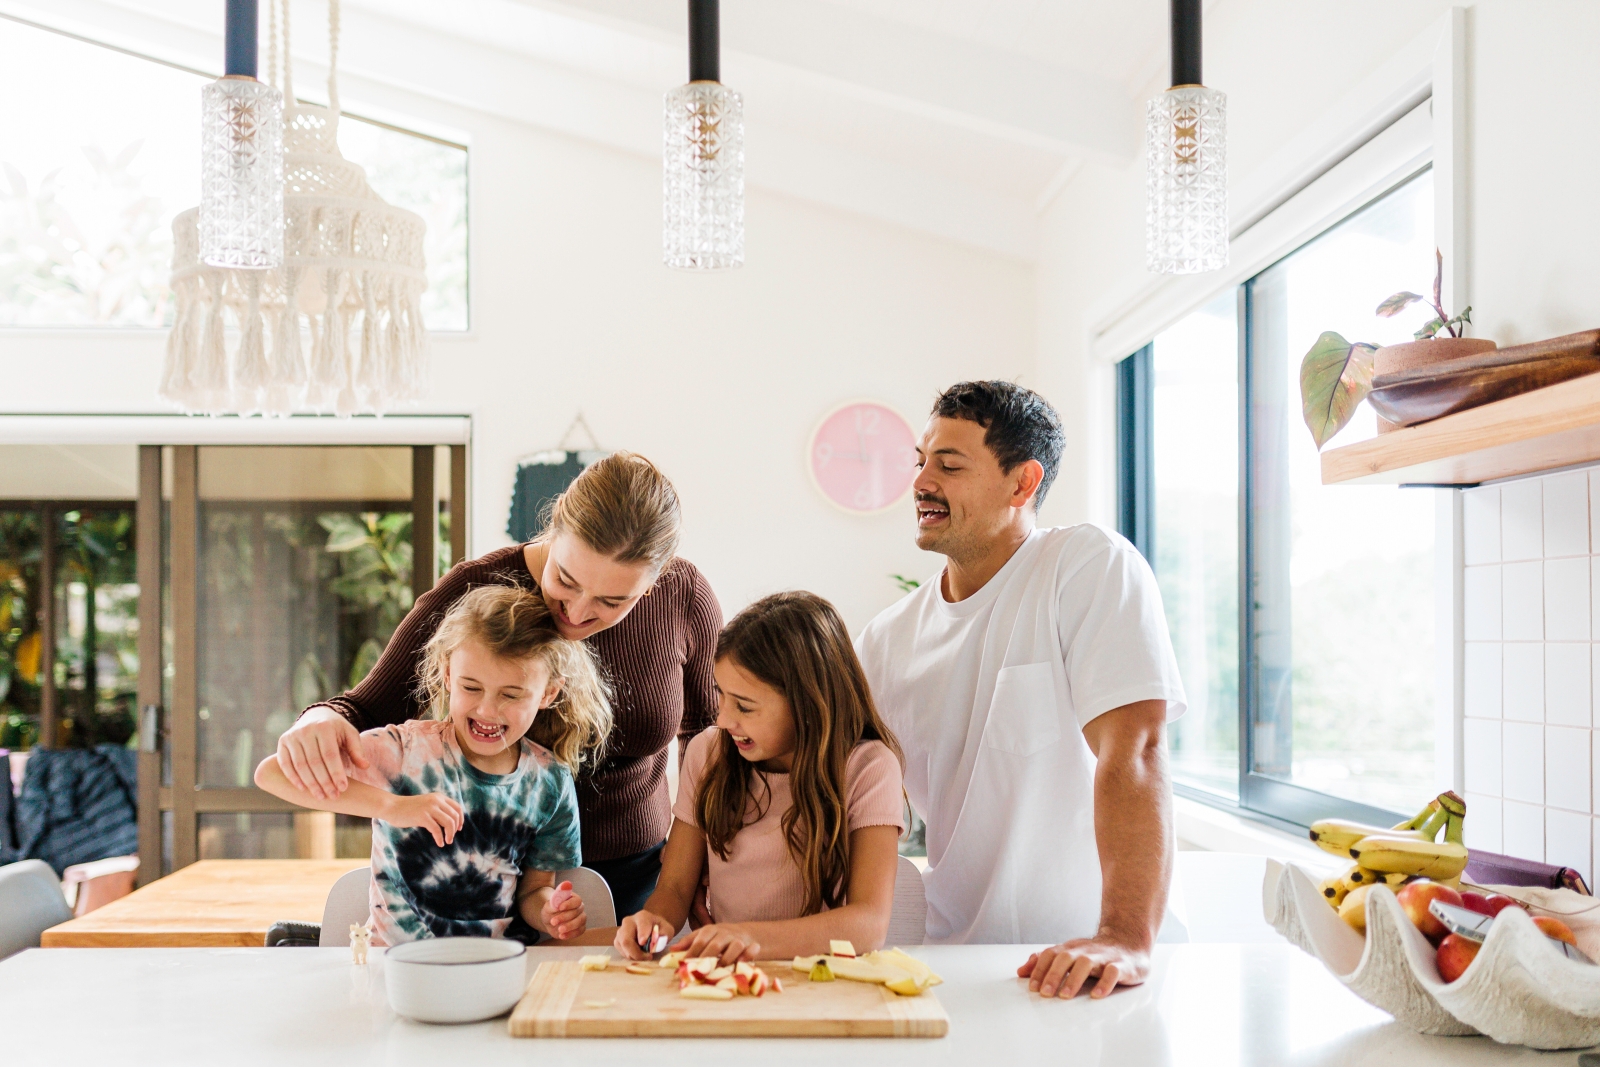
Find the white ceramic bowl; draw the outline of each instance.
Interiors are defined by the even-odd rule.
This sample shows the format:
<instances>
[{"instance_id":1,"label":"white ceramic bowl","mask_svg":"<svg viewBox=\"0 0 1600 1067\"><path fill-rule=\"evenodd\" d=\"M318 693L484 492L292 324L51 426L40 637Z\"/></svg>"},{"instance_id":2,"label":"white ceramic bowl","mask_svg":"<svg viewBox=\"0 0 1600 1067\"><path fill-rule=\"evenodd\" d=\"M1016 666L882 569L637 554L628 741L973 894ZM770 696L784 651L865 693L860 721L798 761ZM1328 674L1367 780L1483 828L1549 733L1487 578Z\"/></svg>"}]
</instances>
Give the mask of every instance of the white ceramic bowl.
<instances>
[{"instance_id":1,"label":"white ceramic bowl","mask_svg":"<svg viewBox=\"0 0 1600 1067\"><path fill-rule=\"evenodd\" d=\"M517 1004L525 987L525 945L513 940L470 937L449 937L415 941L387 948L383 958L388 1001L394 1012L414 1020L431 1023L460 1023L480 1021L504 1014Z\"/></svg>"}]
</instances>

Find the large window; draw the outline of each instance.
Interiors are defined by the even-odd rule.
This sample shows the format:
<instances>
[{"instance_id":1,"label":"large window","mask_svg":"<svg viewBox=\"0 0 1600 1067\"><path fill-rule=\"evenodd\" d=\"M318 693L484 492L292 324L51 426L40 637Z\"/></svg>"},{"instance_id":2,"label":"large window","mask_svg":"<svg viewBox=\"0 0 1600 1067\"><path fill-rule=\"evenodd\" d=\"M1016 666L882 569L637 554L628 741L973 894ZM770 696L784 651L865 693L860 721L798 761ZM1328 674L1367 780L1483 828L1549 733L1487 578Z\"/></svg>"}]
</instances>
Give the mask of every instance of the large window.
<instances>
[{"instance_id":1,"label":"large window","mask_svg":"<svg viewBox=\"0 0 1600 1067\"><path fill-rule=\"evenodd\" d=\"M174 309L168 282L172 253L172 219L199 200L199 102L205 76L0 17L0 98L9 103L0 112L0 326L169 327ZM461 146L346 115L339 127L343 155L364 167L373 189L392 204L417 212L426 220L429 285L422 307L431 330L464 330L468 327L467 150Z\"/></svg>"},{"instance_id":2,"label":"large window","mask_svg":"<svg viewBox=\"0 0 1600 1067\"><path fill-rule=\"evenodd\" d=\"M1319 455L1301 415L1298 365L1314 341L1326 329L1379 345L1409 340L1425 312L1385 320L1373 315L1378 302L1397 290L1426 291L1435 269L1431 172L1422 171L1158 336L1124 365L1118 397L1123 426L1149 425L1141 449L1137 435L1123 434L1121 525L1148 556L1159 583L1191 707L1172 736L1174 775L1183 788L1236 799L1244 806L1299 823L1338 809L1375 818L1386 812L1411 812L1434 788L1435 499L1429 489L1322 485ZM1366 406L1329 448L1379 431Z\"/></svg>"}]
</instances>

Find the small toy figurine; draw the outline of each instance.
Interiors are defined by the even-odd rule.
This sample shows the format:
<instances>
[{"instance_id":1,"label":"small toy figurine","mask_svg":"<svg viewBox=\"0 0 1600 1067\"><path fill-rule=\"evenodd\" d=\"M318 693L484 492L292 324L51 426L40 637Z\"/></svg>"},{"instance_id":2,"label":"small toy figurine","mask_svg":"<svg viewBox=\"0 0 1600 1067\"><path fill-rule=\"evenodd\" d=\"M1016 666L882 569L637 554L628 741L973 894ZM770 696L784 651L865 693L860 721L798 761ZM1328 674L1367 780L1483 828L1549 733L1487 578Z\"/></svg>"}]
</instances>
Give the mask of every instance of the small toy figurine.
<instances>
[{"instance_id":1,"label":"small toy figurine","mask_svg":"<svg viewBox=\"0 0 1600 1067\"><path fill-rule=\"evenodd\" d=\"M350 944L352 951L353 963L357 965L366 965L368 961L368 951L372 936L372 930L364 924L350 924Z\"/></svg>"}]
</instances>

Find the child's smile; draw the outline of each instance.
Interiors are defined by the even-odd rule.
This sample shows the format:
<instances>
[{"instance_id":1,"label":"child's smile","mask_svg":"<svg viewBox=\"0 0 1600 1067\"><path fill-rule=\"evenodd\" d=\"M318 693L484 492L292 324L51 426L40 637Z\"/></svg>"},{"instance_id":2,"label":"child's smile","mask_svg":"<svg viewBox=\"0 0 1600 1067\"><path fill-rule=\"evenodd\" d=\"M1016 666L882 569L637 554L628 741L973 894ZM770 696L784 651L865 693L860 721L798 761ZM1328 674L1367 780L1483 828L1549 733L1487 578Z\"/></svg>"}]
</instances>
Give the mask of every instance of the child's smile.
<instances>
[{"instance_id":1,"label":"child's smile","mask_svg":"<svg viewBox=\"0 0 1600 1067\"><path fill-rule=\"evenodd\" d=\"M515 770L518 760L518 742L528 732L541 708L550 705L559 691L559 680L552 679L544 661L536 656L520 662L496 656L475 642L466 641L451 654L447 676L450 715L458 741L469 763L488 774L505 774Z\"/></svg>"},{"instance_id":2,"label":"child's smile","mask_svg":"<svg viewBox=\"0 0 1600 1067\"><path fill-rule=\"evenodd\" d=\"M747 671L730 657L724 657L713 666L721 701L716 725L724 731L744 759L762 765L763 770L787 773L792 765L796 733L792 710L782 693Z\"/></svg>"}]
</instances>

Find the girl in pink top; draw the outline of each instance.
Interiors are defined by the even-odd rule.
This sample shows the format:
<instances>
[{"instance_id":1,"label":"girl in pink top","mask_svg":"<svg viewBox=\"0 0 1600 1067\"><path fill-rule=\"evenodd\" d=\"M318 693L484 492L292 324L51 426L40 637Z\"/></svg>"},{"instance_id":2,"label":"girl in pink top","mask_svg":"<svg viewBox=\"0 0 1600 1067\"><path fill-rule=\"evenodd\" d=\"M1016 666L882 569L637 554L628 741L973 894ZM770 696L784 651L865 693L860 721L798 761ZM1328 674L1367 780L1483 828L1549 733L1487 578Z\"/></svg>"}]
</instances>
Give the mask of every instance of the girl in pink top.
<instances>
[{"instance_id":1,"label":"girl in pink top","mask_svg":"<svg viewBox=\"0 0 1600 1067\"><path fill-rule=\"evenodd\" d=\"M901 752L897 741L879 717L847 630L832 605L811 593L791 592L765 597L736 616L719 635L714 672L720 698L717 723L693 739L687 748L659 881L643 910L622 920L614 944L626 958L645 959L686 922L704 877L710 921L671 946L697 956L718 955L723 963L824 953L833 939L850 940L861 952L880 946L888 929L897 863L897 840L904 826Z\"/></svg>"}]
</instances>

